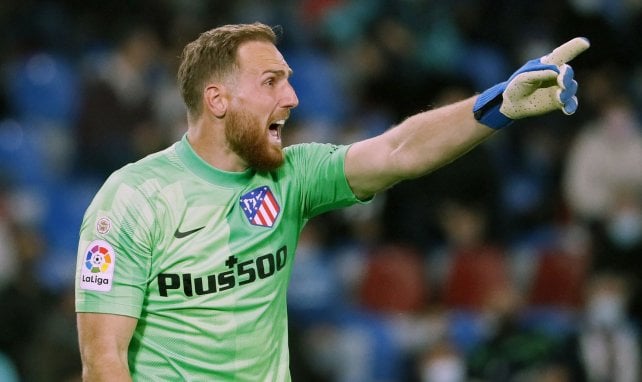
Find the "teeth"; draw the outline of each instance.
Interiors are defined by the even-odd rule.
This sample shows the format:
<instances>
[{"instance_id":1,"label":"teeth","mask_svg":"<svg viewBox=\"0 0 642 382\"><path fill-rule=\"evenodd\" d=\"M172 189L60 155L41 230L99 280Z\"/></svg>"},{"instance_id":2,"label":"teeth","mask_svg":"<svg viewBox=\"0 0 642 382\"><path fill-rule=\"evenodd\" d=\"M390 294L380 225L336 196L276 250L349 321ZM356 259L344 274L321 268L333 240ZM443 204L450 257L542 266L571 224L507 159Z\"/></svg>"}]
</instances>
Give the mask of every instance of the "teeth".
<instances>
[{"instance_id":1,"label":"teeth","mask_svg":"<svg viewBox=\"0 0 642 382\"><path fill-rule=\"evenodd\" d=\"M274 137L280 141L280 132L284 125L286 121L286 119L283 119L272 122L269 127L269 131L270 135Z\"/></svg>"}]
</instances>

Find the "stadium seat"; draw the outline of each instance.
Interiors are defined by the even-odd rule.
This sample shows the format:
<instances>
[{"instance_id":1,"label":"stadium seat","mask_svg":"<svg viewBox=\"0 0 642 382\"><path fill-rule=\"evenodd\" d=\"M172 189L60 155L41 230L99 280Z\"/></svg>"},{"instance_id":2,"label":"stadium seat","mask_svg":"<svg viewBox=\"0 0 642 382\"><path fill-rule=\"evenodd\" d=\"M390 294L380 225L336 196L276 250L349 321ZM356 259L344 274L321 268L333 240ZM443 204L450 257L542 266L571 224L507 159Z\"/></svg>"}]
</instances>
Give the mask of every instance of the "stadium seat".
<instances>
[{"instance_id":1,"label":"stadium seat","mask_svg":"<svg viewBox=\"0 0 642 382\"><path fill-rule=\"evenodd\" d=\"M528 302L532 306L572 309L579 307L582 301L582 292L586 275L588 263L586 256L575 254L571 254L558 250L548 250L539 254L532 282L529 291Z\"/></svg>"},{"instance_id":2,"label":"stadium seat","mask_svg":"<svg viewBox=\"0 0 642 382\"><path fill-rule=\"evenodd\" d=\"M404 312L408 313L422 311L429 297L428 285L421 256L414 248L392 245L387 245L375 249L370 255L363 280L360 289L360 301L363 307L367 309L380 312L395 313Z\"/></svg>"},{"instance_id":3,"label":"stadium seat","mask_svg":"<svg viewBox=\"0 0 642 382\"><path fill-rule=\"evenodd\" d=\"M442 300L446 307L452 309L474 311L480 311L493 290L504 287L511 282L508 265L503 253L497 248L489 246L484 246L476 249L467 249L452 253L452 264L442 290Z\"/></svg>"}]
</instances>

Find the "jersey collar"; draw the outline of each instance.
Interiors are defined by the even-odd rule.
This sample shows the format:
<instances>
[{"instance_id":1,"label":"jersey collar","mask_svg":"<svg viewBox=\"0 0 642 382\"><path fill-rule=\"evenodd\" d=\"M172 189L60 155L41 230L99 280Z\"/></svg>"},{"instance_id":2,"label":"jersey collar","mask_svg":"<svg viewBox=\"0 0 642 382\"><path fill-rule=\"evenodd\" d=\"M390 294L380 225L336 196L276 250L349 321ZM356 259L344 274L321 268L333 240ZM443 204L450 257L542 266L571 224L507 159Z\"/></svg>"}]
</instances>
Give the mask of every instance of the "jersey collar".
<instances>
[{"instance_id":1,"label":"jersey collar","mask_svg":"<svg viewBox=\"0 0 642 382\"><path fill-rule=\"evenodd\" d=\"M196 175L206 181L216 185L228 187L245 186L255 173L254 169L248 169L241 172L229 172L218 169L205 162L193 149L187 139L187 134L184 134L181 141L177 142L175 146L176 153L185 166Z\"/></svg>"}]
</instances>

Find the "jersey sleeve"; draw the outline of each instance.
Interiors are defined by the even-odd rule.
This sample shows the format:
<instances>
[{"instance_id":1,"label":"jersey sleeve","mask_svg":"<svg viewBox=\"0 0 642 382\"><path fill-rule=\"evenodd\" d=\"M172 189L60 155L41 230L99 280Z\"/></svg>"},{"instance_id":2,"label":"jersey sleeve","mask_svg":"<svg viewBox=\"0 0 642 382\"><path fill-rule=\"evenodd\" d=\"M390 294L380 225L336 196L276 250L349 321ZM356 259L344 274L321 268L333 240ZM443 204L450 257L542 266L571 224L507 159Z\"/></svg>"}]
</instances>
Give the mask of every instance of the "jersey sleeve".
<instances>
[{"instance_id":1,"label":"jersey sleeve","mask_svg":"<svg viewBox=\"0 0 642 382\"><path fill-rule=\"evenodd\" d=\"M296 145L289 147L287 152L288 160L294 169L303 198L303 209L305 218L310 218L331 210L349 206L354 204L369 202L359 200L354 194L347 181L344 168L345 157L349 146L328 144L310 143Z\"/></svg>"},{"instance_id":2,"label":"jersey sleeve","mask_svg":"<svg viewBox=\"0 0 642 382\"><path fill-rule=\"evenodd\" d=\"M127 183L124 176L117 173L107 180L90 205L86 212L81 226L76 271L76 312L108 313L123 315L139 318L142 309L151 261L153 211L144 195L138 188Z\"/></svg>"}]
</instances>

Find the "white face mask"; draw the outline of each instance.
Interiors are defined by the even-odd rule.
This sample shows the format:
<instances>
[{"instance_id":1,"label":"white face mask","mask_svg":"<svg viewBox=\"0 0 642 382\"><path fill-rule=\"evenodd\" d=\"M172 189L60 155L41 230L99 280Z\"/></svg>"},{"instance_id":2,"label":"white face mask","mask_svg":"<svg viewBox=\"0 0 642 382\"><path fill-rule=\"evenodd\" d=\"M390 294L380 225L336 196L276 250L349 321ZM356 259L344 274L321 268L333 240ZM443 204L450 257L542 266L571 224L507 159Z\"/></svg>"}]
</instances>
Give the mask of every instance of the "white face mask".
<instances>
[{"instance_id":1,"label":"white face mask","mask_svg":"<svg viewBox=\"0 0 642 382\"><path fill-rule=\"evenodd\" d=\"M463 363L461 360L455 357L444 357L444 358L436 360L424 366L422 373L422 382L463 382L465 379L465 371Z\"/></svg>"},{"instance_id":2,"label":"white face mask","mask_svg":"<svg viewBox=\"0 0 642 382\"><path fill-rule=\"evenodd\" d=\"M588 319L591 324L594 325L607 328L612 328L621 322L625 315L625 301L622 296L610 294L602 294L592 297L588 306Z\"/></svg>"},{"instance_id":3,"label":"white face mask","mask_svg":"<svg viewBox=\"0 0 642 382\"><path fill-rule=\"evenodd\" d=\"M613 217L608 224L607 229L608 234L612 241L619 247L623 249L628 249L637 243L642 239L642 216L634 211L630 211L626 212L622 212Z\"/></svg>"}]
</instances>

